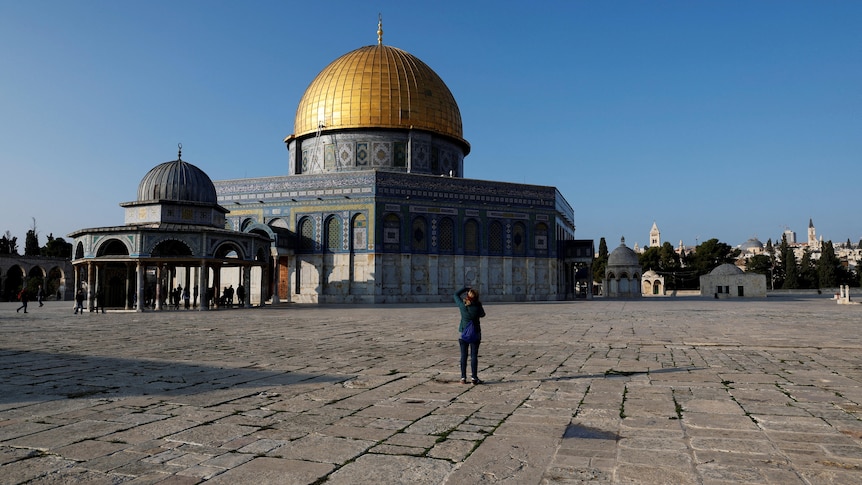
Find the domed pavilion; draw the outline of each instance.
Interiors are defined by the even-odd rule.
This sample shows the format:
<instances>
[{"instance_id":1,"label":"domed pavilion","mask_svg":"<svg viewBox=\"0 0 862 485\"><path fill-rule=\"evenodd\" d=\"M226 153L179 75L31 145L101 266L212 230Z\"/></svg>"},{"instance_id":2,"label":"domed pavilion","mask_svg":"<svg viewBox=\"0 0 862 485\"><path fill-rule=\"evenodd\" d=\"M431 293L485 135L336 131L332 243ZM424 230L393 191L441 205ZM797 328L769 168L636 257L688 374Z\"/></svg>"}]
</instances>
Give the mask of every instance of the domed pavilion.
<instances>
[{"instance_id":1,"label":"domed pavilion","mask_svg":"<svg viewBox=\"0 0 862 485\"><path fill-rule=\"evenodd\" d=\"M138 187L137 200L120 204L125 210L125 225L85 229L68 234L73 240L73 266L75 270L75 288L86 292L88 304L91 310L100 296L99 306L111 309L135 309L142 312L146 307L162 309L171 290L186 290L195 307L203 310L221 303L218 298L222 277L243 284L249 296L244 302L244 306L263 302L266 288L270 240L268 236L255 232L236 231L225 227L228 210L218 204L215 186L204 171L181 159L181 150L176 160L157 165L144 176Z\"/></svg>"},{"instance_id":2,"label":"domed pavilion","mask_svg":"<svg viewBox=\"0 0 862 485\"><path fill-rule=\"evenodd\" d=\"M625 245L625 238L622 236L620 245L609 254L605 271L604 290L604 296L611 298L641 298L641 274L642 270L637 253Z\"/></svg>"},{"instance_id":3,"label":"domed pavilion","mask_svg":"<svg viewBox=\"0 0 862 485\"><path fill-rule=\"evenodd\" d=\"M286 175L215 182L219 203L230 210L226 220L233 230L266 232L272 241L270 296L273 302L446 302L457 289L469 284L479 289L485 301L557 300L573 297L577 269L592 262L592 241L574 242L574 210L555 187L464 178L464 161L471 148L464 136L460 109L450 89L433 69L410 53L383 43L382 24L378 24L377 43L355 49L330 62L311 82L297 105L293 133L284 139L288 153ZM540 165L542 160L524 160L524 170ZM511 138L501 134L500 143L511 143Z\"/></svg>"}]
</instances>

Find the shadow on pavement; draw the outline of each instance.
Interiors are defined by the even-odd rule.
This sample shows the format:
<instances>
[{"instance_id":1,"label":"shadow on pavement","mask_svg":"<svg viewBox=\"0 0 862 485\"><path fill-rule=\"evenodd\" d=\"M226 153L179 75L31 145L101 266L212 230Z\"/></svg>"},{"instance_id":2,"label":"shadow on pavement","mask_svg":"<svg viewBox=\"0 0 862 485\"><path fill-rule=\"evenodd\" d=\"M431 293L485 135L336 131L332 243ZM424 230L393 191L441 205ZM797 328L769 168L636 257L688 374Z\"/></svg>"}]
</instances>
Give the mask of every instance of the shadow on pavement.
<instances>
[{"instance_id":1,"label":"shadow on pavement","mask_svg":"<svg viewBox=\"0 0 862 485\"><path fill-rule=\"evenodd\" d=\"M121 397L155 395L164 396L187 395L234 388L251 387L283 386L300 383L316 383L346 381L350 376L334 376L316 375L248 367L235 368L167 361L131 359L0 349L0 404L60 399Z\"/></svg>"}]
</instances>

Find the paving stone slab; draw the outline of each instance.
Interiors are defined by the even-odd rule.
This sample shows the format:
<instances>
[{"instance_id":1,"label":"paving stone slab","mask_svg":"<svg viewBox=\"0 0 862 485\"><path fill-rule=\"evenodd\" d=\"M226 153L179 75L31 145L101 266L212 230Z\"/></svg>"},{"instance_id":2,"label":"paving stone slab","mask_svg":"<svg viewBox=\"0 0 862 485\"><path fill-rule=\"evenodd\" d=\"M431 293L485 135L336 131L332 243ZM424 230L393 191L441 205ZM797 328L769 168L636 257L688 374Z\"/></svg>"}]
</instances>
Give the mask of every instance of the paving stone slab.
<instances>
[{"instance_id":1,"label":"paving stone slab","mask_svg":"<svg viewBox=\"0 0 862 485\"><path fill-rule=\"evenodd\" d=\"M488 330L480 357L482 386L459 385L458 348L449 323L457 313L453 305L279 305L240 311L111 313L95 318L73 318L66 307L40 309L39 319L11 314L11 303L0 303L0 342L0 477L22 472L33 485L72 479L92 483L390 483L401 480L419 483L697 483L707 485L745 482L771 484L858 483L862 472L862 356L862 306L841 306L816 298L731 301L691 298L489 304ZM382 331L396 324L402 329L397 338ZM319 338L320 325L326 325L327 338Z\"/></svg>"},{"instance_id":2,"label":"paving stone slab","mask_svg":"<svg viewBox=\"0 0 862 485\"><path fill-rule=\"evenodd\" d=\"M257 485L305 485L315 483L330 473L335 467L331 464L267 457L260 457L249 461L216 476L207 481L207 485L232 485L244 483L253 483Z\"/></svg>"},{"instance_id":3,"label":"paving stone slab","mask_svg":"<svg viewBox=\"0 0 862 485\"><path fill-rule=\"evenodd\" d=\"M450 462L436 459L406 456L378 455L368 454L343 467L328 477L326 485L374 485L388 483L397 483L421 485L433 485L443 483L453 466Z\"/></svg>"}]
</instances>

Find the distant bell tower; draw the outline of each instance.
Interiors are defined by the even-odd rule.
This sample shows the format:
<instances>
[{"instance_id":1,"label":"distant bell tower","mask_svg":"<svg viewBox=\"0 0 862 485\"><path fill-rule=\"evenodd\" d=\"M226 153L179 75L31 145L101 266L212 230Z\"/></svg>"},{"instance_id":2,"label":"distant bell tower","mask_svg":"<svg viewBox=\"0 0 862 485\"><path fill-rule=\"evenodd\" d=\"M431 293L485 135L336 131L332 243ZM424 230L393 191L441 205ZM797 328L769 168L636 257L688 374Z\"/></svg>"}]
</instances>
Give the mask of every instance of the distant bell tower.
<instances>
[{"instance_id":1,"label":"distant bell tower","mask_svg":"<svg viewBox=\"0 0 862 485\"><path fill-rule=\"evenodd\" d=\"M655 222L654 222L650 231L649 247L658 247L661 245L661 241L660 232Z\"/></svg>"},{"instance_id":2,"label":"distant bell tower","mask_svg":"<svg viewBox=\"0 0 862 485\"><path fill-rule=\"evenodd\" d=\"M813 250L819 249L818 241L816 235L816 231L812 219L809 219L808 234L808 246Z\"/></svg>"}]
</instances>

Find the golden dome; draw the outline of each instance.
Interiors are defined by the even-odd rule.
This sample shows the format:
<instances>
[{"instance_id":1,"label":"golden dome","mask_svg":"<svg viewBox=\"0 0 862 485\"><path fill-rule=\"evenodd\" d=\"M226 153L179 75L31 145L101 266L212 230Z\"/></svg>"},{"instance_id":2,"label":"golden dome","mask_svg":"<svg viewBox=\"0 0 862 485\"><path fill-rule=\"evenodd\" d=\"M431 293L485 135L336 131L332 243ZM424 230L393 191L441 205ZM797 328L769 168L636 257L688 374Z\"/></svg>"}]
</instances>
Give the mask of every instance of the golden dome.
<instances>
[{"instance_id":1,"label":"golden dome","mask_svg":"<svg viewBox=\"0 0 862 485\"><path fill-rule=\"evenodd\" d=\"M453 96L441 78L426 64L414 56L400 49L380 44L358 48L342 56L331 63L319 73L306 90L298 106L294 126L294 133L287 140L318 132L318 127L325 131L347 128L414 128L452 137L469 146L463 138L462 123L459 109Z\"/></svg>"}]
</instances>

